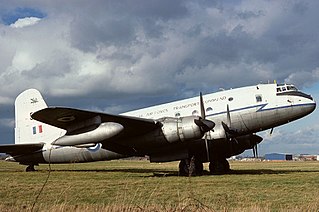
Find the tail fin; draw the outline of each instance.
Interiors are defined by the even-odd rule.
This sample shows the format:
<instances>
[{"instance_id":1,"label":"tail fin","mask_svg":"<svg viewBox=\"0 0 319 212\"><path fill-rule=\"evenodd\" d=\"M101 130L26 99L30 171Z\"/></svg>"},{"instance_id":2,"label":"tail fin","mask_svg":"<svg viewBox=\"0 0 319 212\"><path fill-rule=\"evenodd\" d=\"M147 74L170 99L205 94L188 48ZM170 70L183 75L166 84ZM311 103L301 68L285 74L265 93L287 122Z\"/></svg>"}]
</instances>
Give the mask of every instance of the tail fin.
<instances>
[{"instance_id":1,"label":"tail fin","mask_svg":"<svg viewBox=\"0 0 319 212\"><path fill-rule=\"evenodd\" d=\"M15 144L38 143L51 143L59 137L65 134L65 130L57 128L43 123L32 119L31 116L32 113L48 107L39 91L35 89L29 89L19 94L15 101Z\"/></svg>"}]
</instances>

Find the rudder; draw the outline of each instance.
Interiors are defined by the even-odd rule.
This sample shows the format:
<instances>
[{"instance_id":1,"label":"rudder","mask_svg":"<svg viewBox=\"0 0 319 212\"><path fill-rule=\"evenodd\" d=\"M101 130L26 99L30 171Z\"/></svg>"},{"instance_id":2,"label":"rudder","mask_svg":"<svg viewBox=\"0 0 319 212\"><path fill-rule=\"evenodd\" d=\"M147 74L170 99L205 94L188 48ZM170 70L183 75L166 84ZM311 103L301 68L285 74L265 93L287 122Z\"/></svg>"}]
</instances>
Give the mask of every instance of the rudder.
<instances>
[{"instance_id":1,"label":"rudder","mask_svg":"<svg viewBox=\"0 0 319 212\"><path fill-rule=\"evenodd\" d=\"M64 134L66 132L62 129L60 129L43 123L32 119L31 117L32 113L48 107L44 100L41 94L38 90L34 89L28 89L16 97L15 104L15 144L28 143L52 143L56 139Z\"/></svg>"}]
</instances>

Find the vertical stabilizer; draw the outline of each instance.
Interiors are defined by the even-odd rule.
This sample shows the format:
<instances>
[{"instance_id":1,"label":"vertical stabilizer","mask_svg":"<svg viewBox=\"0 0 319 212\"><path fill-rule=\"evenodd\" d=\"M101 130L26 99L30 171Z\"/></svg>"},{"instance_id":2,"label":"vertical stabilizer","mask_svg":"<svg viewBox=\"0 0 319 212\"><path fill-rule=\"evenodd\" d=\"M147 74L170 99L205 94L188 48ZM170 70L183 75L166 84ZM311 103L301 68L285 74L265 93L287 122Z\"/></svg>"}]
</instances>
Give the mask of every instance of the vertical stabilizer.
<instances>
[{"instance_id":1,"label":"vertical stabilizer","mask_svg":"<svg viewBox=\"0 0 319 212\"><path fill-rule=\"evenodd\" d=\"M15 144L28 143L52 143L56 139L64 134L66 132L62 129L60 129L43 123L32 119L31 114L37 111L48 107L39 91L35 89L28 89L20 94L15 101Z\"/></svg>"}]
</instances>

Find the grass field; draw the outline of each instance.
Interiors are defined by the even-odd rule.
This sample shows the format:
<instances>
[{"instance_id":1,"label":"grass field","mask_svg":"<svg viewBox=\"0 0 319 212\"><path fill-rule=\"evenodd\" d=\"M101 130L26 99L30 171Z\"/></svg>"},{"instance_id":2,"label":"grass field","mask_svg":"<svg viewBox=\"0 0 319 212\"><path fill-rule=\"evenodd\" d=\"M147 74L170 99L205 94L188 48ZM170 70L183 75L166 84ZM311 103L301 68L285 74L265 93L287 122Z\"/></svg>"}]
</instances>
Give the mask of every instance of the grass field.
<instances>
[{"instance_id":1,"label":"grass field","mask_svg":"<svg viewBox=\"0 0 319 212\"><path fill-rule=\"evenodd\" d=\"M178 177L178 162L159 164L152 164L147 161L132 161L120 160L115 161L81 164L51 165L51 173L42 193L39 193L47 178L49 168L48 164L37 167L39 171L31 173L24 172L25 167L14 163L0 161L0 211L31 211L32 206L34 211L161 211L290 211L319 211L319 162L231 162L232 173L226 175L191 177ZM208 163L203 167L208 171Z\"/></svg>"}]
</instances>

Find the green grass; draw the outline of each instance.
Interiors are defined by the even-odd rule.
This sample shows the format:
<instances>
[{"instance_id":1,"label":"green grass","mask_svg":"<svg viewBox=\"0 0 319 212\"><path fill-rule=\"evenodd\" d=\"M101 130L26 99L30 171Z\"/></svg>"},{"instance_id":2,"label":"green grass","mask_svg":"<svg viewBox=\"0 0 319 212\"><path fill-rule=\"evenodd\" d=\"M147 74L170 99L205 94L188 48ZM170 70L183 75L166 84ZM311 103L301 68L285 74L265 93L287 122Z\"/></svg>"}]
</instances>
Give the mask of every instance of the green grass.
<instances>
[{"instance_id":1,"label":"green grass","mask_svg":"<svg viewBox=\"0 0 319 212\"><path fill-rule=\"evenodd\" d=\"M194 211L275 211L319 211L319 162L231 162L232 173L226 175L191 177L178 177L178 162L158 164L152 164L147 161L132 161L120 160L115 161L80 164L51 165L52 170L49 179L35 205L35 210L44 211L48 210L55 211L98 211L102 210L115 211L130 211L134 210L145 211ZM37 172L24 172L25 167L18 164L0 161L0 211L30 210L48 175L48 165L40 165ZM203 167L208 171L208 163Z\"/></svg>"}]
</instances>

